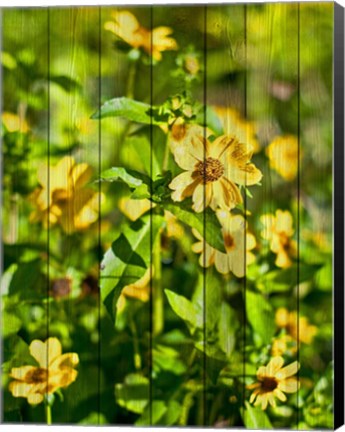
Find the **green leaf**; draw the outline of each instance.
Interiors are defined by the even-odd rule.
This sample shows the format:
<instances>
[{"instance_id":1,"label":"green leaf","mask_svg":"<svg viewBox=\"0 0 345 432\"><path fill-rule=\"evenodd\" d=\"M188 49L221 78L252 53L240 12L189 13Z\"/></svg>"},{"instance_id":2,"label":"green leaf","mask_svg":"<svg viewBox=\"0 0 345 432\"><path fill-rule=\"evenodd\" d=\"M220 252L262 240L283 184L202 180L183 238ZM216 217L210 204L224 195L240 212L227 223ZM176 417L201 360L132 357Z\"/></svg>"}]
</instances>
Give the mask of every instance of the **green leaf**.
<instances>
[{"instance_id":1,"label":"green leaf","mask_svg":"<svg viewBox=\"0 0 345 432\"><path fill-rule=\"evenodd\" d=\"M131 188L136 188L140 186L144 183L149 183L150 179L146 176L136 171L127 169L123 167L114 167L102 172L100 176L102 181L106 181L110 182L117 181L122 181L127 184Z\"/></svg>"},{"instance_id":2,"label":"green leaf","mask_svg":"<svg viewBox=\"0 0 345 432\"><path fill-rule=\"evenodd\" d=\"M106 418L102 413L92 411L87 417L86 417L77 423L80 425L105 425L109 423Z\"/></svg>"},{"instance_id":3,"label":"green leaf","mask_svg":"<svg viewBox=\"0 0 345 432\"><path fill-rule=\"evenodd\" d=\"M179 352L172 348L160 345L158 345L152 350L153 366L154 371L158 372L162 370L170 372L176 375L180 375L186 372L186 366L179 357Z\"/></svg>"},{"instance_id":4,"label":"green leaf","mask_svg":"<svg viewBox=\"0 0 345 432\"><path fill-rule=\"evenodd\" d=\"M270 304L264 297L262 294L257 293L247 290L246 293L246 310L248 319L254 331L259 335L261 340L263 344L269 344L274 334L276 329L273 310Z\"/></svg>"},{"instance_id":5,"label":"green leaf","mask_svg":"<svg viewBox=\"0 0 345 432\"><path fill-rule=\"evenodd\" d=\"M222 350L226 355L229 359L235 347L236 341L236 332L239 326L239 322L234 310L226 303L222 302L221 306L218 310L219 322L218 328L219 344Z\"/></svg>"},{"instance_id":6,"label":"green leaf","mask_svg":"<svg viewBox=\"0 0 345 432\"><path fill-rule=\"evenodd\" d=\"M261 409L253 406L248 403L250 402L245 401L245 410L242 410L243 421L247 429L261 430L264 429L274 429L268 417L265 412Z\"/></svg>"},{"instance_id":7,"label":"green leaf","mask_svg":"<svg viewBox=\"0 0 345 432\"><path fill-rule=\"evenodd\" d=\"M204 227L206 227L206 240L209 245L225 253L224 243L222 235L221 226L214 212L207 208L204 213L195 213L185 202L173 202L171 200L164 204L164 209L169 211L175 215L180 220L192 228L194 228L204 237Z\"/></svg>"},{"instance_id":8,"label":"green leaf","mask_svg":"<svg viewBox=\"0 0 345 432\"><path fill-rule=\"evenodd\" d=\"M208 106L206 107L206 111L205 113L204 107L200 107L195 119L196 123L197 123L203 126L206 121L206 126L216 133L216 135L221 135L225 132L223 132L223 127L219 119L219 118L213 108L212 108Z\"/></svg>"},{"instance_id":9,"label":"green leaf","mask_svg":"<svg viewBox=\"0 0 345 432\"><path fill-rule=\"evenodd\" d=\"M290 267L285 269L275 270L265 274L257 280L257 288L262 291L266 293L279 292L287 291L294 287L299 283L305 282L313 278L314 275L322 268L323 264L308 264L300 263L298 267L297 264L294 264Z\"/></svg>"},{"instance_id":10,"label":"green leaf","mask_svg":"<svg viewBox=\"0 0 345 432\"><path fill-rule=\"evenodd\" d=\"M157 400L153 400L152 403L147 405L144 410L141 417L135 422L136 427L137 426L146 426L158 424L164 415L167 411L167 409L166 405L164 401Z\"/></svg>"},{"instance_id":11,"label":"green leaf","mask_svg":"<svg viewBox=\"0 0 345 432\"><path fill-rule=\"evenodd\" d=\"M186 298L171 291L166 289L165 292L170 305L175 313L184 321L185 321L192 334L196 328L201 328L203 324L203 318L202 313L200 313L191 301Z\"/></svg>"},{"instance_id":12,"label":"green leaf","mask_svg":"<svg viewBox=\"0 0 345 432\"><path fill-rule=\"evenodd\" d=\"M162 124L163 122L155 120L153 115L153 111L155 108L150 105L124 97L112 99L104 103L100 110L95 113L90 117L93 119L100 119L108 117L123 117L129 120L145 124Z\"/></svg>"},{"instance_id":13,"label":"green leaf","mask_svg":"<svg viewBox=\"0 0 345 432\"><path fill-rule=\"evenodd\" d=\"M80 84L75 80L67 76L57 76L54 75L49 77L50 81L55 83L65 90L67 92L80 91L82 88Z\"/></svg>"},{"instance_id":14,"label":"green leaf","mask_svg":"<svg viewBox=\"0 0 345 432\"><path fill-rule=\"evenodd\" d=\"M143 168L150 177L155 178L161 171L161 165L158 161L157 156L155 150L152 145L148 135L144 133L132 135L127 137L124 143L124 146L129 153L132 149L136 152L138 157L142 164Z\"/></svg>"},{"instance_id":15,"label":"green leaf","mask_svg":"<svg viewBox=\"0 0 345 432\"><path fill-rule=\"evenodd\" d=\"M41 271L41 259L36 259L28 262L19 263L17 269L14 273L11 279L9 286L9 295L20 294L18 295L23 299L29 298L34 294L38 293L37 287L42 276Z\"/></svg>"},{"instance_id":16,"label":"green leaf","mask_svg":"<svg viewBox=\"0 0 345 432\"><path fill-rule=\"evenodd\" d=\"M115 395L116 401L120 406L125 408L129 411L139 414L142 414L149 401L150 388L150 384L148 378L138 374L131 374L127 375L123 384L115 384Z\"/></svg>"},{"instance_id":17,"label":"green leaf","mask_svg":"<svg viewBox=\"0 0 345 432\"><path fill-rule=\"evenodd\" d=\"M22 323L20 319L11 311L11 313L7 312L8 311L3 311L2 314L2 335L4 338L17 333L20 329L22 325Z\"/></svg>"},{"instance_id":18,"label":"green leaf","mask_svg":"<svg viewBox=\"0 0 345 432\"><path fill-rule=\"evenodd\" d=\"M180 403L176 401L172 400L168 402L167 409L166 413L165 413L160 422L160 424L165 426L169 426L173 425L177 423L181 415L182 411L182 407Z\"/></svg>"},{"instance_id":19,"label":"green leaf","mask_svg":"<svg viewBox=\"0 0 345 432\"><path fill-rule=\"evenodd\" d=\"M116 315L116 304L123 288L127 285L135 282L143 276L150 265L151 261L151 240L154 242L159 230L164 226L164 218L160 216L156 215L152 218L148 215L123 228L121 233L108 250L105 255L101 265L100 287L102 300L115 323Z\"/></svg>"}]
</instances>

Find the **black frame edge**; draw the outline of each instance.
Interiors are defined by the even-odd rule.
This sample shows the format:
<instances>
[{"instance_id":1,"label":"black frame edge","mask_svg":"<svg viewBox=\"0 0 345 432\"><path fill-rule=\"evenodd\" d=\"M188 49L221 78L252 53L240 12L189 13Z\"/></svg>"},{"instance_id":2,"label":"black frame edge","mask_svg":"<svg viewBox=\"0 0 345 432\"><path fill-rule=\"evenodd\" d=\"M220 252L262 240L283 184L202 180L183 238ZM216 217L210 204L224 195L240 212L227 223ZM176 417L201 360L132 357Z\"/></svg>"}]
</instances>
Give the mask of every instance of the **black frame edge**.
<instances>
[{"instance_id":1,"label":"black frame edge","mask_svg":"<svg viewBox=\"0 0 345 432\"><path fill-rule=\"evenodd\" d=\"M333 340L334 352L334 429L341 427L344 423L344 8L340 5L334 2L334 39L333 64L334 120L333 175L334 189L333 202L334 220L333 233L334 241L333 274L334 299L333 303L334 323L334 336Z\"/></svg>"}]
</instances>

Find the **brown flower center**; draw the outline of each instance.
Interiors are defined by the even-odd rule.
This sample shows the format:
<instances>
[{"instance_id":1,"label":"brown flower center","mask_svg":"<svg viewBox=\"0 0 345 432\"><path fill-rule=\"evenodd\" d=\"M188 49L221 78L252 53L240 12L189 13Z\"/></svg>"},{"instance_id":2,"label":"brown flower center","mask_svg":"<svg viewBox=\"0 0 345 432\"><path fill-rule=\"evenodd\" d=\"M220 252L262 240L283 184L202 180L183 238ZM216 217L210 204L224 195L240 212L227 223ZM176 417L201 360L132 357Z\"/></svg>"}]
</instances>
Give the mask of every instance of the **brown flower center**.
<instances>
[{"instance_id":1,"label":"brown flower center","mask_svg":"<svg viewBox=\"0 0 345 432\"><path fill-rule=\"evenodd\" d=\"M48 370L44 368L36 368L26 377L26 381L30 383L39 383L46 382L48 378Z\"/></svg>"},{"instance_id":2,"label":"brown flower center","mask_svg":"<svg viewBox=\"0 0 345 432\"><path fill-rule=\"evenodd\" d=\"M262 381L262 383L261 387L264 393L265 392L270 392L277 388L278 384L277 380L273 377L264 377Z\"/></svg>"},{"instance_id":3,"label":"brown flower center","mask_svg":"<svg viewBox=\"0 0 345 432\"><path fill-rule=\"evenodd\" d=\"M203 177L205 183L213 182L219 179L224 173L224 167L221 162L217 159L210 157L209 157L203 162L199 162L196 166L196 172L202 177Z\"/></svg>"},{"instance_id":4,"label":"brown flower center","mask_svg":"<svg viewBox=\"0 0 345 432\"><path fill-rule=\"evenodd\" d=\"M224 243L225 247L228 252L231 250L235 249L235 242L233 237L228 233L223 236L224 238Z\"/></svg>"}]
</instances>

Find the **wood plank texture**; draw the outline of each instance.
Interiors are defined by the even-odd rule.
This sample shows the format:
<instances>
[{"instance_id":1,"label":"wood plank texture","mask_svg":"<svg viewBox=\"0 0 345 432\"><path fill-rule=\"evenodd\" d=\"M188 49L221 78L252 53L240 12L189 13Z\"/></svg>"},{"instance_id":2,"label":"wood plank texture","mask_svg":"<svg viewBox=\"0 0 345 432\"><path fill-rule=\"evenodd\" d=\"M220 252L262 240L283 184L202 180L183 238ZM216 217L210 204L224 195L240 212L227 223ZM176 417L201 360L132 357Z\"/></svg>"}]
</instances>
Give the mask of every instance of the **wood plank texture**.
<instances>
[{"instance_id":1,"label":"wood plank texture","mask_svg":"<svg viewBox=\"0 0 345 432\"><path fill-rule=\"evenodd\" d=\"M334 5L329 3L291 3L66 7L2 9L2 25L2 253L1 279L3 400L1 418L6 423L161 426L266 429L332 429L340 414L334 415L334 347L337 331L334 325L334 173L334 39Z\"/></svg>"}]
</instances>

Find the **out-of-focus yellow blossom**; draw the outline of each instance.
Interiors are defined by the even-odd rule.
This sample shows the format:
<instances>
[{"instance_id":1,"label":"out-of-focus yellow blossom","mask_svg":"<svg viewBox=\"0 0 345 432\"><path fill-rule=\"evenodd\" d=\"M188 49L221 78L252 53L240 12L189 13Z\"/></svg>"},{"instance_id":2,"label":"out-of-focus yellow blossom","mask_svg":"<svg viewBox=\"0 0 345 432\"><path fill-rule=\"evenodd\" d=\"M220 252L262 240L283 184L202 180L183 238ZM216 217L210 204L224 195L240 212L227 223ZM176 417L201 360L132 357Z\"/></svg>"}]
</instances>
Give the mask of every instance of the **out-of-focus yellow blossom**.
<instances>
[{"instance_id":1,"label":"out-of-focus yellow blossom","mask_svg":"<svg viewBox=\"0 0 345 432\"><path fill-rule=\"evenodd\" d=\"M307 344L311 344L314 338L317 333L317 327L309 324L308 318L298 316L297 311L289 311L285 308L282 307L277 309L275 317L275 320L278 327L286 329L287 333L288 334L297 341Z\"/></svg>"},{"instance_id":2,"label":"out-of-focus yellow blossom","mask_svg":"<svg viewBox=\"0 0 345 432\"><path fill-rule=\"evenodd\" d=\"M158 61L162 60L162 51L175 50L178 48L176 41L170 36L173 31L171 28L162 26L155 28L151 31L141 26L136 17L128 11L117 11L112 13L113 20L105 22L105 29L113 33L132 47L138 49L143 49L148 54Z\"/></svg>"},{"instance_id":3,"label":"out-of-focus yellow blossom","mask_svg":"<svg viewBox=\"0 0 345 432\"><path fill-rule=\"evenodd\" d=\"M208 205L214 210L219 209L230 210L243 201L238 185L255 185L263 178L261 172L250 161L252 154L252 147L239 142L235 136L223 135L211 142L201 133L200 129L196 129L196 134L188 132L178 145L176 141L171 147L176 162L184 171L172 180L169 187L174 191L171 196L174 201L182 201L188 197L192 197L194 212L202 212Z\"/></svg>"},{"instance_id":4,"label":"out-of-focus yellow blossom","mask_svg":"<svg viewBox=\"0 0 345 432\"><path fill-rule=\"evenodd\" d=\"M43 164L39 167L37 176L40 186L31 194L31 201L37 208L30 214L30 221L33 222L41 221L47 228L49 217L49 225L60 223L65 232L69 233L87 228L91 224L97 220L99 215L99 204L105 197L94 190L85 188L85 186L90 179L92 174L91 167L85 163L76 164L72 157L66 156L59 161L56 166L49 167L49 173L47 164Z\"/></svg>"},{"instance_id":5,"label":"out-of-focus yellow blossom","mask_svg":"<svg viewBox=\"0 0 345 432\"><path fill-rule=\"evenodd\" d=\"M14 397L20 397L27 398L28 403L33 405L41 403L46 395L51 394L60 388L65 388L75 381L78 373L74 368L79 362L79 356L75 353L68 353L62 354L62 349L61 344L57 338L49 338L44 342L37 340L32 341L29 347L30 353L38 363L38 366L27 365L22 367L12 368L9 375L15 380L9 383L9 390Z\"/></svg>"},{"instance_id":6,"label":"out-of-focus yellow blossom","mask_svg":"<svg viewBox=\"0 0 345 432\"><path fill-rule=\"evenodd\" d=\"M147 199L142 199L138 200L129 198L128 197L124 197L119 200L119 208L123 214L128 217L132 222L140 218L144 214L149 211L151 207L153 208L157 205L151 202ZM166 222L166 233L168 237L179 238L183 237L184 231L182 225L178 221L176 217L170 212L165 210L164 215Z\"/></svg>"},{"instance_id":7,"label":"out-of-focus yellow blossom","mask_svg":"<svg viewBox=\"0 0 345 432\"><path fill-rule=\"evenodd\" d=\"M228 107L216 106L214 109L219 118L223 128L225 134L234 135L237 137L240 142L244 142L251 146L254 153L258 152L260 149L260 145L256 137L256 130L254 122L251 122L244 119L241 116L236 110Z\"/></svg>"},{"instance_id":8,"label":"out-of-focus yellow blossom","mask_svg":"<svg viewBox=\"0 0 345 432\"><path fill-rule=\"evenodd\" d=\"M200 63L198 59L197 55L193 54L187 54L184 59L183 66L186 72L193 76L197 75L200 69Z\"/></svg>"},{"instance_id":9,"label":"out-of-focus yellow blossom","mask_svg":"<svg viewBox=\"0 0 345 432\"><path fill-rule=\"evenodd\" d=\"M262 237L270 242L270 249L277 255L275 263L278 267L286 268L292 265L291 257L295 255L296 251L296 242L291 238L294 233L292 215L287 211L283 211L278 209L275 215L271 214L262 215L260 219L264 227L261 233Z\"/></svg>"},{"instance_id":10,"label":"out-of-focus yellow blossom","mask_svg":"<svg viewBox=\"0 0 345 432\"><path fill-rule=\"evenodd\" d=\"M10 112L3 112L1 118L2 116L2 122L6 128L8 132L17 132L26 133L30 130L29 129L28 125L25 119L21 119L18 115Z\"/></svg>"},{"instance_id":11,"label":"out-of-focus yellow blossom","mask_svg":"<svg viewBox=\"0 0 345 432\"><path fill-rule=\"evenodd\" d=\"M138 280L134 283L128 285L123 288L120 296L117 302L117 308L118 312L122 312L124 310L126 303L126 299L129 298L137 299L143 302L148 302L150 295L150 281L152 276L152 272L151 268L148 268L143 276Z\"/></svg>"},{"instance_id":12,"label":"out-of-focus yellow blossom","mask_svg":"<svg viewBox=\"0 0 345 432\"><path fill-rule=\"evenodd\" d=\"M299 164L298 160L301 155L301 151L299 155L298 145L298 141L297 137L290 135L285 135L287 136L276 137L269 145L266 150L266 153L268 157L270 162L270 166L278 172L284 179L288 181L292 181L296 177Z\"/></svg>"},{"instance_id":13,"label":"out-of-focus yellow blossom","mask_svg":"<svg viewBox=\"0 0 345 432\"><path fill-rule=\"evenodd\" d=\"M124 197L119 200L118 206L121 211L126 217L132 221L134 221L138 219L156 205L147 199L133 199L126 197Z\"/></svg>"},{"instance_id":14,"label":"out-of-focus yellow blossom","mask_svg":"<svg viewBox=\"0 0 345 432\"><path fill-rule=\"evenodd\" d=\"M267 366L261 366L257 371L257 376L258 382L252 384L247 386L248 389L254 389L253 393L251 394L249 402L257 406L261 405L261 409L265 410L269 404L274 407L276 406L275 397L284 402L287 400L285 393L293 393L297 392L299 385L297 378L293 376L297 373L299 366L298 362L296 361L283 368L284 362L282 357L278 356L271 359Z\"/></svg>"},{"instance_id":15,"label":"out-of-focus yellow blossom","mask_svg":"<svg viewBox=\"0 0 345 432\"><path fill-rule=\"evenodd\" d=\"M272 344L271 353L272 356L279 356L283 355L287 353L291 355L295 354L297 351L297 344L295 340L289 335L285 334L274 339Z\"/></svg>"},{"instance_id":16,"label":"out-of-focus yellow blossom","mask_svg":"<svg viewBox=\"0 0 345 432\"><path fill-rule=\"evenodd\" d=\"M197 231L193 228L193 234L200 241L192 245L193 252L200 253L199 264L204 267L208 267L214 265L219 273L223 274L227 274L231 272L238 277L244 277L247 265L251 264L255 259L255 255L250 251L256 247L256 241L254 236L246 231L246 222L242 215L232 215L228 212L218 210L217 215L222 227L222 231L226 253L221 252L209 245Z\"/></svg>"},{"instance_id":17,"label":"out-of-focus yellow blossom","mask_svg":"<svg viewBox=\"0 0 345 432\"><path fill-rule=\"evenodd\" d=\"M164 216L166 221L166 233L168 237L177 239L182 238L185 232L183 226L179 223L177 218L170 212L165 210L164 212Z\"/></svg>"}]
</instances>

